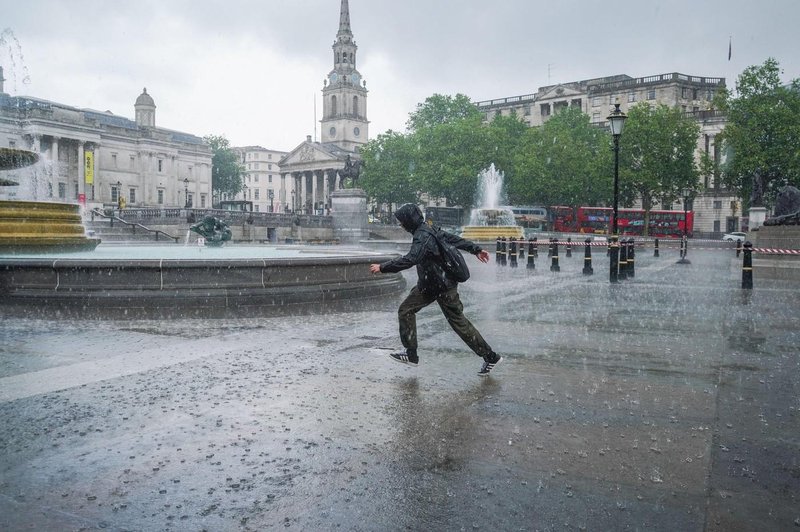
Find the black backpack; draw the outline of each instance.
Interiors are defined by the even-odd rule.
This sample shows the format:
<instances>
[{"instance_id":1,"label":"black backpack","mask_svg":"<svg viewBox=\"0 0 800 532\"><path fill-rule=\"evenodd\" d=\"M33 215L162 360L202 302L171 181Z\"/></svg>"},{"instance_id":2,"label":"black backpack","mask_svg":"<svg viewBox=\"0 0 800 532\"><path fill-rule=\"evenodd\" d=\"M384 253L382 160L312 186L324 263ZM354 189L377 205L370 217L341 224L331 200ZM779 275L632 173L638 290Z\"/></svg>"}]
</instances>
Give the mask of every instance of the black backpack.
<instances>
[{"instance_id":1,"label":"black backpack","mask_svg":"<svg viewBox=\"0 0 800 532\"><path fill-rule=\"evenodd\" d=\"M459 250L449 242L446 239L442 231L438 231L433 235L437 242L442 260L442 266L445 273L450 279L459 282L466 282L470 277L470 273L464 258Z\"/></svg>"}]
</instances>

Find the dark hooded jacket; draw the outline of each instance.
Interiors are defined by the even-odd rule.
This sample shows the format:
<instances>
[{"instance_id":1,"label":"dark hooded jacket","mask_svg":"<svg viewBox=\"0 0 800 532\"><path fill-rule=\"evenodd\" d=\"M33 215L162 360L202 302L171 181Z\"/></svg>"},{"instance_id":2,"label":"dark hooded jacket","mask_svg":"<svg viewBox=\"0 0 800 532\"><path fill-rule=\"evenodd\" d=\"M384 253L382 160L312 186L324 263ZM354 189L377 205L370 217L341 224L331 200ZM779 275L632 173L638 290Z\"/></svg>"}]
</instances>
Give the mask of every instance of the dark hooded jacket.
<instances>
[{"instance_id":1,"label":"dark hooded jacket","mask_svg":"<svg viewBox=\"0 0 800 532\"><path fill-rule=\"evenodd\" d=\"M385 262L380 265L381 272L392 273L401 271L416 265L418 277L417 287L423 294L437 296L441 293L456 287L458 283L446 275L442 267L442 259L436 236L449 242L455 247L476 255L483 249L476 244L435 227L426 224L419 207L413 204L405 204L395 212L395 216L405 230L413 234L413 238L410 250L405 256Z\"/></svg>"}]
</instances>

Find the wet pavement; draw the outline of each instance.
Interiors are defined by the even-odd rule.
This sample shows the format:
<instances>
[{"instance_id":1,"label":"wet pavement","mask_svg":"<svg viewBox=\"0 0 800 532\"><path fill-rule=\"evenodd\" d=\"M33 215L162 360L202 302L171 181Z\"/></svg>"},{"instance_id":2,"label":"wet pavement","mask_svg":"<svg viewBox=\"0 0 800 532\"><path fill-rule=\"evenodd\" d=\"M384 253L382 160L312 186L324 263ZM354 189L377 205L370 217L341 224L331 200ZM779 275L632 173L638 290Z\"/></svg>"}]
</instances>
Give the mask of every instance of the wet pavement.
<instances>
[{"instance_id":1,"label":"wet pavement","mask_svg":"<svg viewBox=\"0 0 800 532\"><path fill-rule=\"evenodd\" d=\"M505 360L488 379L477 376L481 361L464 347L433 304L418 315L421 363L415 368L393 363L386 354L398 346L396 309L403 295L360 305L359 311L225 320L89 320L23 319L5 312L0 327L0 529L9 530L599 530L800 530L800 315L797 311L798 284L762 281L755 272L755 290L741 291L741 265L730 250L690 251L691 265L676 265L677 251L637 252L636 278L613 286L608 283L607 257L595 255L593 276L582 276L583 253L561 258L559 274L541 257L534 272L469 262L474 277L460 289L467 315Z\"/></svg>"}]
</instances>

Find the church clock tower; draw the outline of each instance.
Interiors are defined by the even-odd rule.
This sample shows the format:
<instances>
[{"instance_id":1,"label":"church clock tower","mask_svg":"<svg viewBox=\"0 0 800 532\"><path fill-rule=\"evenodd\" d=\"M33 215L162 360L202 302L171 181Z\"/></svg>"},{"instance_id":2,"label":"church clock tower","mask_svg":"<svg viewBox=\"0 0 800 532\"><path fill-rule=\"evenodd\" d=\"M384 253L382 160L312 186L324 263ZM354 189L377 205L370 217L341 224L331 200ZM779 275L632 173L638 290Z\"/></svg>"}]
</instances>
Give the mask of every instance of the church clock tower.
<instances>
[{"instance_id":1,"label":"church clock tower","mask_svg":"<svg viewBox=\"0 0 800 532\"><path fill-rule=\"evenodd\" d=\"M323 143L332 143L348 151L356 152L368 139L367 100L366 83L356 68L356 60L357 46L351 30L348 0L341 0L340 23L336 40L333 45L333 53L334 67L325 81L323 89L323 117L320 121L321 125L321 139Z\"/></svg>"}]
</instances>

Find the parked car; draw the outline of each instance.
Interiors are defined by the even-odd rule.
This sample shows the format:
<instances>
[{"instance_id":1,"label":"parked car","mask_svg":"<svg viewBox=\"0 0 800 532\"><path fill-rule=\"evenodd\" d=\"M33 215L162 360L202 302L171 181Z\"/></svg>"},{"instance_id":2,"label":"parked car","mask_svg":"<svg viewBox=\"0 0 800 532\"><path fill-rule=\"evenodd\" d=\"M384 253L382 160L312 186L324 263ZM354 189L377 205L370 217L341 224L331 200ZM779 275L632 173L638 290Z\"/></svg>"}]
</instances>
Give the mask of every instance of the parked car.
<instances>
[{"instance_id":1,"label":"parked car","mask_svg":"<svg viewBox=\"0 0 800 532\"><path fill-rule=\"evenodd\" d=\"M741 240L743 243L746 239L746 233L742 232L732 232L723 235L722 240L725 241L736 242L734 241Z\"/></svg>"}]
</instances>

